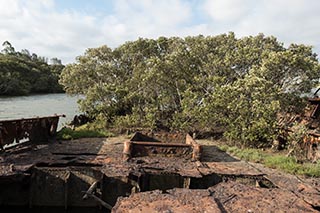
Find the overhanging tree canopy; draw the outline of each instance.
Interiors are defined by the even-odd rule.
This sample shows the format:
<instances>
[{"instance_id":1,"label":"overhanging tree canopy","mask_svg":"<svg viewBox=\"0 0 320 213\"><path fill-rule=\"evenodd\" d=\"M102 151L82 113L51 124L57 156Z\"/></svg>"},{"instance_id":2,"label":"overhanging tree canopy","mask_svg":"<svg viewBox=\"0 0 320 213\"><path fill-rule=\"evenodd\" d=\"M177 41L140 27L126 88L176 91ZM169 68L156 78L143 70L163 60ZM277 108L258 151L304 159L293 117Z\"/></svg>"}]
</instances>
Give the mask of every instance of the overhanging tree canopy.
<instances>
[{"instance_id":1,"label":"overhanging tree canopy","mask_svg":"<svg viewBox=\"0 0 320 213\"><path fill-rule=\"evenodd\" d=\"M110 125L116 125L126 127L142 127L193 130L210 130L223 126L229 138L237 139L246 143L269 142L276 133L276 122L277 112L297 109L302 102L300 95L308 92L317 84L320 75L319 68L319 63L310 46L292 44L287 48L274 37L266 37L262 34L238 39L233 33L214 36L200 36L181 38L177 37L152 39L140 39L126 43L113 50L105 46L97 48L88 49L83 56L79 56L76 63L68 65L61 74L60 82L68 93L75 94L82 94L86 97L80 102L82 110L94 116L103 115Z\"/></svg>"}]
</instances>

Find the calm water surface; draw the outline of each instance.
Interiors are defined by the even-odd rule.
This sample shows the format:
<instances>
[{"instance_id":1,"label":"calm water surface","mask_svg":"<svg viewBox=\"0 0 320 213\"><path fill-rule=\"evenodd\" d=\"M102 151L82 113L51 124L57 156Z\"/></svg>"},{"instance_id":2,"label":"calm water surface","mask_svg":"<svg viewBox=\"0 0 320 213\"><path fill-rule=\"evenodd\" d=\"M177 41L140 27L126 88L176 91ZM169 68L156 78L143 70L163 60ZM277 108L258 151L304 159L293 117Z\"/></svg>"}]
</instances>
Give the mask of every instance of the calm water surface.
<instances>
[{"instance_id":1,"label":"calm water surface","mask_svg":"<svg viewBox=\"0 0 320 213\"><path fill-rule=\"evenodd\" d=\"M67 118L60 118L59 123L59 128L73 119L74 115L81 113L78 109L77 101L80 97L75 97L64 94L47 94L45 95L19 96L20 97L0 97L0 120L9 119L27 118L31 117L42 116L49 116L55 114L65 114Z\"/></svg>"}]
</instances>

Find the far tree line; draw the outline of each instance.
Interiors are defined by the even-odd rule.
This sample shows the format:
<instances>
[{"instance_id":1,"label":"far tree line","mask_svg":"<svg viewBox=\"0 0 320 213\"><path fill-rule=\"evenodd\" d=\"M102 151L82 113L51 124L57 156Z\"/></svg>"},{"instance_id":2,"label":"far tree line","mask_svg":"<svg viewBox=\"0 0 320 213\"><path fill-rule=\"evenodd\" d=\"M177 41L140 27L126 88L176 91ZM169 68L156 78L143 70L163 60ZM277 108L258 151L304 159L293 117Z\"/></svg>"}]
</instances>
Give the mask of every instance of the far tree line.
<instances>
[{"instance_id":1,"label":"far tree line","mask_svg":"<svg viewBox=\"0 0 320 213\"><path fill-rule=\"evenodd\" d=\"M60 74L64 67L59 59L55 58L51 59L50 65L47 58L39 56L35 53L31 53L26 49L17 52L10 42L6 41L2 45L3 48L0 54L0 96L26 95L30 94L49 93L55 93L64 92L62 86L58 82Z\"/></svg>"},{"instance_id":2,"label":"far tree line","mask_svg":"<svg viewBox=\"0 0 320 213\"><path fill-rule=\"evenodd\" d=\"M320 65L316 55L310 46L292 44L286 47L274 37L267 37L262 34L237 39L233 33L214 36L192 36L183 38L177 37L160 37L156 39L139 39L135 41L127 42L114 49L105 46L87 49L84 55L78 57L76 62L65 67L60 77L60 82L68 94L81 94L84 98L79 102L81 109L93 117L106 121L106 127L115 127L128 128L143 127L153 129L179 130L196 132L201 131L207 131L212 132L221 130L227 138L238 141L244 146L254 146L269 145L278 133L277 119L280 114L301 112L306 103L302 95L310 92L312 88L319 84L320 72Z\"/></svg>"}]
</instances>

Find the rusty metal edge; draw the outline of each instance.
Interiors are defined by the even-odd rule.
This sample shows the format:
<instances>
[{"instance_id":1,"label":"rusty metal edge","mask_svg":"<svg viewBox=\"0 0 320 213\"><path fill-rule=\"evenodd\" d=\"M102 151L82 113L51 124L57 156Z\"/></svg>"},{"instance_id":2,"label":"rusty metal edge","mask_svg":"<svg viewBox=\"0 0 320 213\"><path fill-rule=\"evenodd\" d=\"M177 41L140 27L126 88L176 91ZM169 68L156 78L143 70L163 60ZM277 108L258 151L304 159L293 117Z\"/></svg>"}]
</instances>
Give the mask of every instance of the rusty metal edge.
<instances>
[{"instance_id":1,"label":"rusty metal edge","mask_svg":"<svg viewBox=\"0 0 320 213\"><path fill-rule=\"evenodd\" d=\"M63 117L67 117L63 114L54 114L56 115L46 116L38 117L26 118L14 119L0 120L0 124L2 122L8 122L23 121L34 120L46 118L50 118Z\"/></svg>"},{"instance_id":2,"label":"rusty metal edge","mask_svg":"<svg viewBox=\"0 0 320 213\"><path fill-rule=\"evenodd\" d=\"M192 147L192 145L186 144L177 143L173 143L157 142L146 142L134 141L130 141L130 143L139 145L152 146L156 146L173 147Z\"/></svg>"}]
</instances>

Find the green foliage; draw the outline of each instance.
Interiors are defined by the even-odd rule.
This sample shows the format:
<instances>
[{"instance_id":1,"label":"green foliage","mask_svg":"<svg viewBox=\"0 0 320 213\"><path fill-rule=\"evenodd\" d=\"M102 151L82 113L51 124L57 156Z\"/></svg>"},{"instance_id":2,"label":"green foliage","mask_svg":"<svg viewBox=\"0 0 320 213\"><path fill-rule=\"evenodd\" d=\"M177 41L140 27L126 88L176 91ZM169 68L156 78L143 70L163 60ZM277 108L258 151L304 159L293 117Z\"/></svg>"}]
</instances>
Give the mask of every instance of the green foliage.
<instances>
[{"instance_id":1,"label":"green foliage","mask_svg":"<svg viewBox=\"0 0 320 213\"><path fill-rule=\"evenodd\" d=\"M248 148L243 149L239 149L235 147L230 147L228 150L228 152L232 153L239 158L243 160L254 162L258 163L263 161L263 160L266 156L265 154L257 150Z\"/></svg>"},{"instance_id":2,"label":"green foliage","mask_svg":"<svg viewBox=\"0 0 320 213\"><path fill-rule=\"evenodd\" d=\"M97 127L97 124L85 124L85 125L75 128L74 130L68 127L66 127L60 130L57 134L57 139L64 140L69 140L83 138L102 137L109 137L113 136L113 134L109 132L108 132L104 129L98 129L94 128Z\"/></svg>"},{"instance_id":3,"label":"green foliage","mask_svg":"<svg viewBox=\"0 0 320 213\"><path fill-rule=\"evenodd\" d=\"M0 95L26 95L32 93L50 93L63 92L62 86L58 84L59 75L64 67L57 59L55 64L49 65L44 57L39 57L34 53L31 55L28 50L23 50L17 53L10 43L6 41L3 44L4 49L2 51L2 55L0 52Z\"/></svg>"},{"instance_id":4,"label":"green foliage","mask_svg":"<svg viewBox=\"0 0 320 213\"><path fill-rule=\"evenodd\" d=\"M260 151L262 150L249 148L243 149L233 146L229 146L223 145L225 146L218 147L222 150L227 152L243 160L257 163L261 163L270 168L278 169L284 171L288 173L293 174L303 175L311 177L320 177L320 162L314 163L298 163L295 157L288 157L280 154L276 154Z\"/></svg>"},{"instance_id":5,"label":"green foliage","mask_svg":"<svg viewBox=\"0 0 320 213\"><path fill-rule=\"evenodd\" d=\"M314 164L315 163L308 163L304 164L304 166L303 173L302 172L298 174L303 174L309 176L310 177L320 177L320 163L318 160L318 162Z\"/></svg>"},{"instance_id":6,"label":"green foliage","mask_svg":"<svg viewBox=\"0 0 320 213\"><path fill-rule=\"evenodd\" d=\"M289 154L287 155L291 155L299 158L300 159L305 159L306 155L306 150L304 149L302 149L301 145L303 144L303 140L307 135L307 131L308 129L305 124L295 122L290 128L290 132L288 134L288 138L287 136L288 142L287 147L289 151Z\"/></svg>"},{"instance_id":7,"label":"green foliage","mask_svg":"<svg viewBox=\"0 0 320 213\"><path fill-rule=\"evenodd\" d=\"M105 135L97 131L85 130L73 130L70 128L65 128L58 132L57 137L58 139L67 140L82 138L99 137L105 137Z\"/></svg>"},{"instance_id":8,"label":"green foliage","mask_svg":"<svg viewBox=\"0 0 320 213\"><path fill-rule=\"evenodd\" d=\"M279 156L274 156L266 158L264 162L266 166L270 167L271 168L277 168L285 171L291 173L296 174L300 172L301 173L302 168L301 164L298 164L295 158L291 157L284 156L282 155L277 155Z\"/></svg>"},{"instance_id":9,"label":"green foliage","mask_svg":"<svg viewBox=\"0 0 320 213\"><path fill-rule=\"evenodd\" d=\"M230 100L228 100L229 105L227 123L229 124L225 135L232 140L240 140L244 146L262 146L268 143L276 135L277 113L281 107L276 97L277 92L273 90L271 82L263 78L259 78L253 74L249 73L242 79L240 79L231 85L229 85L229 96Z\"/></svg>"},{"instance_id":10,"label":"green foliage","mask_svg":"<svg viewBox=\"0 0 320 213\"><path fill-rule=\"evenodd\" d=\"M81 109L93 117L104 116L108 126L123 128L139 127L162 128L173 130L198 131L211 131L218 128L224 128L226 138L238 141L239 145L255 147L266 146L270 145L277 132L277 125L276 120L278 112L290 112L301 109L305 103L300 97L311 90L319 82L320 72L320 65L311 47L293 44L286 48L273 37L266 37L262 34L238 39L233 33L214 36L199 36L182 38L174 37L169 38L161 37L157 39L141 39L123 44L113 50L105 46L89 49L83 55L78 57L76 63L67 65L61 74L60 81L67 93L85 95L80 102Z\"/></svg>"}]
</instances>

